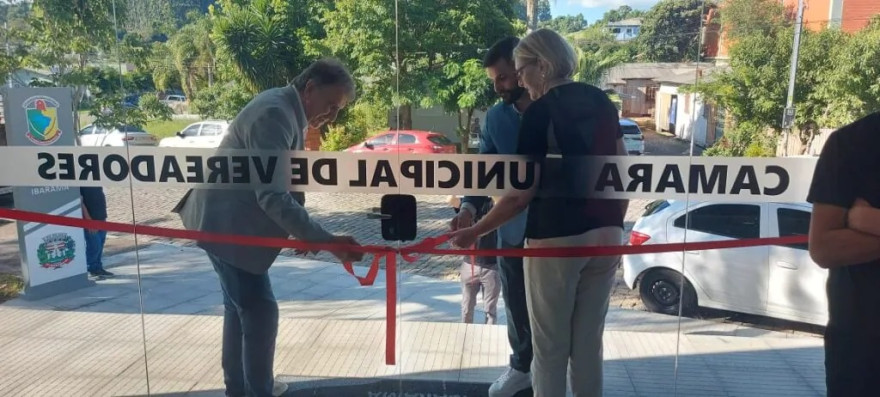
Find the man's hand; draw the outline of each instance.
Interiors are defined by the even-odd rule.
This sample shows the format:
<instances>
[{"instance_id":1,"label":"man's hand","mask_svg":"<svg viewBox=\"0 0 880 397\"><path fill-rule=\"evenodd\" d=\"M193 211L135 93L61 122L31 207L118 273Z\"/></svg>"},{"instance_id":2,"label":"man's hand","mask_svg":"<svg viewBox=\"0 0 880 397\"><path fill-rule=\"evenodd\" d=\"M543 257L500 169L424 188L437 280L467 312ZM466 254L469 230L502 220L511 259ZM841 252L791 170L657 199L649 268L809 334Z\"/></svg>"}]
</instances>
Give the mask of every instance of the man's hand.
<instances>
[{"instance_id":1,"label":"man's hand","mask_svg":"<svg viewBox=\"0 0 880 397\"><path fill-rule=\"evenodd\" d=\"M342 248L329 251L338 259L344 263L347 262L353 262L362 261L364 254L355 250ZM350 246L352 248L362 247L352 236L335 236L329 243L333 244Z\"/></svg>"},{"instance_id":2,"label":"man's hand","mask_svg":"<svg viewBox=\"0 0 880 397\"><path fill-rule=\"evenodd\" d=\"M472 214L467 210L462 208L459 212L450 222L450 230L455 231L473 226L474 222Z\"/></svg>"},{"instance_id":3,"label":"man's hand","mask_svg":"<svg viewBox=\"0 0 880 397\"><path fill-rule=\"evenodd\" d=\"M877 222L880 221L880 210L874 208L865 200L859 197L847 213L847 227L860 232L877 235L880 231Z\"/></svg>"}]
</instances>

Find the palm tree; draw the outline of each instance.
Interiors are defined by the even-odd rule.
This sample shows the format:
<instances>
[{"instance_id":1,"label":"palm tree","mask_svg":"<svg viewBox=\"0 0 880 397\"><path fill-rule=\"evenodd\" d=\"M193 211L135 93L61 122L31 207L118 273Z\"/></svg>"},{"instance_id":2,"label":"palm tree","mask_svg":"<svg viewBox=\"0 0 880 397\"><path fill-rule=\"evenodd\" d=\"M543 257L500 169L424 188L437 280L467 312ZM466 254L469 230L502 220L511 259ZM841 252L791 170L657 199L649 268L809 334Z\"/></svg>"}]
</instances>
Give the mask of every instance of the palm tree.
<instances>
[{"instance_id":1,"label":"palm tree","mask_svg":"<svg viewBox=\"0 0 880 397\"><path fill-rule=\"evenodd\" d=\"M297 30L303 27L301 10L295 10L294 5L270 0L255 0L243 7L230 2L215 19L213 37L218 46L218 50L231 60L234 68L247 88L254 94L272 87L285 85L307 62Z\"/></svg>"},{"instance_id":2,"label":"palm tree","mask_svg":"<svg viewBox=\"0 0 880 397\"><path fill-rule=\"evenodd\" d=\"M575 76L575 80L589 84L598 86L600 81L607 71L626 60L625 54L621 52L609 52L603 49L593 52L584 51L582 48L576 48L578 56L578 70Z\"/></svg>"}]
</instances>

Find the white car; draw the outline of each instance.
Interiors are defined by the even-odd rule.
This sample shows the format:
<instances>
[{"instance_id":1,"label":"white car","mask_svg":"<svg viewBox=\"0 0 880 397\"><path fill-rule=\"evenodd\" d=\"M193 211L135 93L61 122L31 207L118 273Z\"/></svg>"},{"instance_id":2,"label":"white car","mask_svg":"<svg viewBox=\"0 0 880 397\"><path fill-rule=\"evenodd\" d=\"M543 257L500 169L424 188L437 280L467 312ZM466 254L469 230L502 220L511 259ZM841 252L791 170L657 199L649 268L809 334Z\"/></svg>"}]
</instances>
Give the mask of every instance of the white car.
<instances>
[{"instance_id":1,"label":"white car","mask_svg":"<svg viewBox=\"0 0 880 397\"><path fill-rule=\"evenodd\" d=\"M623 134L624 142L629 155L643 155L645 151L644 137L642 132L637 123L630 119L620 119L619 123Z\"/></svg>"},{"instance_id":2,"label":"white car","mask_svg":"<svg viewBox=\"0 0 880 397\"><path fill-rule=\"evenodd\" d=\"M186 97L182 95L169 95L164 99L160 101L162 102L169 105L179 103L185 103L186 101Z\"/></svg>"},{"instance_id":3,"label":"white car","mask_svg":"<svg viewBox=\"0 0 880 397\"><path fill-rule=\"evenodd\" d=\"M638 288L642 302L651 311L677 315L680 301L683 314L692 313L698 306L771 317L825 326L828 318L826 290L827 270L821 268L811 260L806 243L788 246L779 245L742 248L632 255L623 256L624 279L630 289ZM648 205L645 214L636 222L630 237L630 245L715 241L786 236L803 236L808 235L812 206L806 203L690 203L689 210L685 202L660 200Z\"/></svg>"},{"instance_id":4,"label":"white car","mask_svg":"<svg viewBox=\"0 0 880 397\"><path fill-rule=\"evenodd\" d=\"M229 123L225 121L210 120L191 124L172 137L164 138L158 143L160 147L199 148L217 148L222 140L228 132Z\"/></svg>"},{"instance_id":5,"label":"white car","mask_svg":"<svg viewBox=\"0 0 880 397\"><path fill-rule=\"evenodd\" d=\"M148 133L139 127L127 125L111 129L94 125L89 125L78 132L81 146L106 146L123 147L127 145L134 146L157 146L157 141L156 137Z\"/></svg>"}]
</instances>

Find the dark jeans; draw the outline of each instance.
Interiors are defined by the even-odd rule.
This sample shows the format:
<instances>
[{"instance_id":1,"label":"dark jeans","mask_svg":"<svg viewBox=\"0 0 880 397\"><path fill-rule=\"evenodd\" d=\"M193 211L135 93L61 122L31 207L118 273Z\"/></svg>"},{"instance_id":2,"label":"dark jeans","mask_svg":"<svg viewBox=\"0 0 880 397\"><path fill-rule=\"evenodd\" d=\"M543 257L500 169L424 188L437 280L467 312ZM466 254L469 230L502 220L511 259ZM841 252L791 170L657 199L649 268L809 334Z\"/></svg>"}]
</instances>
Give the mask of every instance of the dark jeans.
<instances>
[{"instance_id":1,"label":"dark jeans","mask_svg":"<svg viewBox=\"0 0 880 397\"><path fill-rule=\"evenodd\" d=\"M268 274L258 275L246 272L208 253L208 255L219 277L223 293L225 310L223 336L222 363L227 396L271 397L274 381L273 370L275 347L278 325L278 306L273 293Z\"/></svg>"},{"instance_id":2,"label":"dark jeans","mask_svg":"<svg viewBox=\"0 0 880 397\"><path fill-rule=\"evenodd\" d=\"M84 236L86 247L86 254L87 270L90 272L95 272L103 270L102 255L107 232L103 230L98 230L94 232L89 232L88 230L84 230Z\"/></svg>"},{"instance_id":3,"label":"dark jeans","mask_svg":"<svg viewBox=\"0 0 880 397\"><path fill-rule=\"evenodd\" d=\"M512 351L510 358L510 367L524 373L529 373L533 355L530 323L526 298L523 264L523 257L499 257L499 267L502 284L502 291L505 303L507 322L508 338ZM502 242L502 248L522 248L524 245L509 245Z\"/></svg>"}]
</instances>

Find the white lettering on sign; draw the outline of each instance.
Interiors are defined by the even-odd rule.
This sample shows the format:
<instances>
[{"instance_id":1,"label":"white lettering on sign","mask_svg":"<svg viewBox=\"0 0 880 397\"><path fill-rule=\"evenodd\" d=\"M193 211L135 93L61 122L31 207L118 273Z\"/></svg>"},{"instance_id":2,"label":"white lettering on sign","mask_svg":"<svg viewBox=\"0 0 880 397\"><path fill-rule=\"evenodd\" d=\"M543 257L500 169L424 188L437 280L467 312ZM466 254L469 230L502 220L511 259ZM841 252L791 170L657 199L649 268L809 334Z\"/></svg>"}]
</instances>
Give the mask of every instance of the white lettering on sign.
<instances>
[{"instance_id":1,"label":"white lettering on sign","mask_svg":"<svg viewBox=\"0 0 880 397\"><path fill-rule=\"evenodd\" d=\"M183 149L131 147L128 154L123 148L50 147L46 148L0 148L0 184L8 186L50 186L54 188L77 186L129 186L152 188L189 187L216 189L271 189L289 191L429 195L479 195L498 196L510 191L527 189L542 177L552 181L560 173L566 174L565 192L542 190L539 194L562 194L604 199L669 199L801 202L805 200L816 162L816 158L753 158L621 156L589 157L574 159L546 159L547 171L541 175L537 164L520 156L492 155L472 155L356 154L332 152L266 152L235 150Z\"/></svg>"},{"instance_id":2,"label":"white lettering on sign","mask_svg":"<svg viewBox=\"0 0 880 397\"><path fill-rule=\"evenodd\" d=\"M31 194L35 196L38 195L49 193L53 192L66 191L70 190L70 187L64 186L49 186L45 187L37 187L31 189Z\"/></svg>"}]
</instances>

